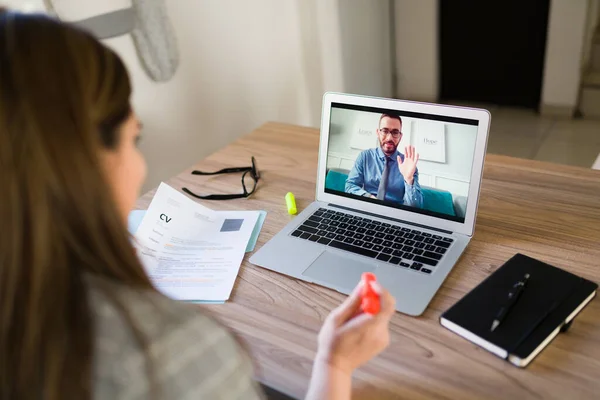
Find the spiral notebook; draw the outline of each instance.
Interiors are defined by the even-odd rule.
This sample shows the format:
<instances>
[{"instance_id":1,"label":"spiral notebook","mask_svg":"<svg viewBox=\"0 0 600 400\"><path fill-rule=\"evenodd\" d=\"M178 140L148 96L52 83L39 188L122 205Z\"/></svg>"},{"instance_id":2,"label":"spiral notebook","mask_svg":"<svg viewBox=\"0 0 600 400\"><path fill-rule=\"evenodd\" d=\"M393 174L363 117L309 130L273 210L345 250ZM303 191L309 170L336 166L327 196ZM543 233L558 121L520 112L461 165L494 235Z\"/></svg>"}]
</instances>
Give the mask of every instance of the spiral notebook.
<instances>
[{"instance_id":1,"label":"spiral notebook","mask_svg":"<svg viewBox=\"0 0 600 400\"><path fill-rule=\"evenodd\" d=\"M522 254L517 254L440 316L440 323L445 327L472 342L519 367L525 367L562 331L567 331L575 317L594 297L598 288L597 284L561 269ZM530 276L525 289L500 325L492 332L491 327L499 309L506 304L507 293L526 273Z\"/></svg>"}]
</instances>

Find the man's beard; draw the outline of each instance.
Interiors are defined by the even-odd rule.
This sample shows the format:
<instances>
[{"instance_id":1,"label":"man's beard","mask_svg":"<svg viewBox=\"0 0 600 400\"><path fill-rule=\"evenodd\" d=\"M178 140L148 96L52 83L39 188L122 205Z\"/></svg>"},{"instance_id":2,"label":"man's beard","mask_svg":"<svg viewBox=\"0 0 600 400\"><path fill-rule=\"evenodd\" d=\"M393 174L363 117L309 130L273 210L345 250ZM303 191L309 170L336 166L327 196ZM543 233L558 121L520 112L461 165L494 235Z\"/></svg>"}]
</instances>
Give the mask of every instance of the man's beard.
<instances>
[{"instance_id":1,"label":"man's beard","mask_svg":"<svg viewBox=\"0 0 600 400\"><path fill-rule=\"evenodd\" d=\"M385 154L392 154L396 152L398 145L396 144L392 141L387 141L379 144L382 150ZM391 144L391 147L386 145L387 144ZM389 151L387 150L391 148L391 150Z\"/></svg>"}]
</instances>

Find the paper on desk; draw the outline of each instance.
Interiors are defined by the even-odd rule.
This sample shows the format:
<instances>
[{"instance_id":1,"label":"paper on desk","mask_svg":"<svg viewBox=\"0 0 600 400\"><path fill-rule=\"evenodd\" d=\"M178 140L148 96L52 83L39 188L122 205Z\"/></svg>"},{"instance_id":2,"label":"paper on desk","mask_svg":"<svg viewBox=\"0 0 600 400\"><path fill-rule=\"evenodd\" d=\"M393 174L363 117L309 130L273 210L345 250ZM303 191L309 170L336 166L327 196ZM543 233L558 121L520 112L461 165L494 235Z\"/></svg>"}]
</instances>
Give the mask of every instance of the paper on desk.
<instances>
[{"instance_id":1,"label":"paper on desk","mask_svg":"<svg viewBox=\"0 0 600 400\"><path fill-rule=\"evenodd\" d=\"M250 252L254 251L258 238L268 212L260 210L262 211L258 211L259 216L251 236L246 247L246 252ZM130 212L128 219L128 231L134 236L136 232L143 219L146 214L146 210L134 210ZM227 213L234 216L237 211L228 211L224 212L218 211L214 211L217 213L223 213L225 217Z\"/></svg>"},{"instance_id":2,"label":"paper on desk","mask_svg":"<svg viewBox=\"0 0 600 400\"><path fill-rule=\"evenodd\" d=\"M219 212L213 211L195 202L166 184L161 183L152 201L135 234L138 253L146 270L155 286L166 295L175 299L190 301L224 301L229 298L243 258L247 244L256 224L259 214L255 211Z\"/></svg>"}]
</instances>

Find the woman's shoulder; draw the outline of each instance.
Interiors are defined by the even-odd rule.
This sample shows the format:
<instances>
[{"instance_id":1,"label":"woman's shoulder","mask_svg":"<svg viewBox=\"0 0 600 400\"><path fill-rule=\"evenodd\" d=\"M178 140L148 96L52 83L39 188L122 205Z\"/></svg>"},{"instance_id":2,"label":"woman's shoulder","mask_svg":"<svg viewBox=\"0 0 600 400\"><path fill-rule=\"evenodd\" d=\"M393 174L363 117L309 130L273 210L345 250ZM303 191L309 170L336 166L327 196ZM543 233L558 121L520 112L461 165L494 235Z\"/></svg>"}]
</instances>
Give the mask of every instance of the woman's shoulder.
<instances>
[{"instance_id":1,"label":"woman's shoulder","mask_svg":"<svg viewBox=\"0 0 600 400\"><path fill-rule=\"evenodd\" d=\"M223 391L230 391L231 398L242 397L244 391L256 391L256 385L251 379L252 369L249 359L234 336L213 318L201 312L199 307L169 299L158 292L137 290L96 278L90 280L90 306L93 312L96 339L95 366L97 387L108 397L116 391L122 396L141 397L151 390L147 366L148 359L165 398L181 398L192 392L205 393L208 397L218 391L220 397ZM235 389L227 385L227 379L236 382Z\"/></svg>"}]
</instances>

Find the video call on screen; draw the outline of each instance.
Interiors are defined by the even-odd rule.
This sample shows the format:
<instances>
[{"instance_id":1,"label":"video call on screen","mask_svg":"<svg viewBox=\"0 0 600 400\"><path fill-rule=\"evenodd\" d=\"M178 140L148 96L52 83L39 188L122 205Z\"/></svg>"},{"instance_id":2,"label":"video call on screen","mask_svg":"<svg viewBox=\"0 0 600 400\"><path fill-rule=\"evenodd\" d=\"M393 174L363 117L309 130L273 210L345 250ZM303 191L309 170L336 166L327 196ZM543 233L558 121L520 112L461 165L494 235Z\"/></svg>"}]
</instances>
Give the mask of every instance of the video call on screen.
<instances>
[{"instance_id":1,"label":"video call on screen","mask_svg":"<svg viewBox=\"0 0 600 400\"><path fill-rule=\"evenodd\" d=\"M464 223L478 127L477 120L333 103L331 110L329 139L327 153L325 184L325 192L459 222Z\"/></svg>"}]
</instances>

